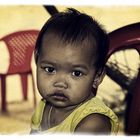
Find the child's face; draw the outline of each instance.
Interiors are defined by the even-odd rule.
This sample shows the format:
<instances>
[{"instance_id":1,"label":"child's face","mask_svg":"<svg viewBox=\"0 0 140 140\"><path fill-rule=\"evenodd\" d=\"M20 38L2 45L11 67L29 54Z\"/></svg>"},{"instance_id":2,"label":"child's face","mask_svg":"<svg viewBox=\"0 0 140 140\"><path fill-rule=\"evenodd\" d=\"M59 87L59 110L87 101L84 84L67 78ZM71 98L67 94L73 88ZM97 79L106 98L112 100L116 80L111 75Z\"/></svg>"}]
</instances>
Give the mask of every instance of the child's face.
<instances>
[{"instance_id":1,"label":"child's face","mask_svg":"<svg viewBox=\"0 0 140 140\"><path fill-rule=\"evenodd\" d=\"M92 96L91 90L95 75L94 59L93 58L95 57L92 52L94 51L92 47L78 46L74 46L70 44L66 45L62 42L61 41L60 39L53 37L53 40L48 37L45 36L43 39L41 51L39 57L37 64L37 83L39 91L41 95L41 96L53 105L59 107L66 107L76 105L80 103L85 101L88 98Z\"/></svg>"}]
</instances>

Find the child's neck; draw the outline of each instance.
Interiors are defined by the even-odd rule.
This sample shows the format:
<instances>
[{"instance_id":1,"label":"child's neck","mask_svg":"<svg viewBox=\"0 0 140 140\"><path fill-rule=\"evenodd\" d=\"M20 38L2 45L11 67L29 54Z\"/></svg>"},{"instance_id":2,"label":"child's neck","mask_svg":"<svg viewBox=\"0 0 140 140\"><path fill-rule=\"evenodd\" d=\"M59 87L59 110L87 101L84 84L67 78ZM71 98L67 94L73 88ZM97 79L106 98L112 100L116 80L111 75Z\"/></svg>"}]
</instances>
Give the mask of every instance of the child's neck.
<instances>
[{"instance_id":1,"label":"child's neck","mask_svg":"<svg viewBox=\"0 0 140 140\"><path fill-rule=\"evenodd\" d=\"M58 107L60 108L54 106L50 106L50 109L49 110L47 123L49 127L50 128L55 126L59 124L67 118L74 110L82 104L83 103L76 105L63 108Z\"/></svg>"}]
</instances>

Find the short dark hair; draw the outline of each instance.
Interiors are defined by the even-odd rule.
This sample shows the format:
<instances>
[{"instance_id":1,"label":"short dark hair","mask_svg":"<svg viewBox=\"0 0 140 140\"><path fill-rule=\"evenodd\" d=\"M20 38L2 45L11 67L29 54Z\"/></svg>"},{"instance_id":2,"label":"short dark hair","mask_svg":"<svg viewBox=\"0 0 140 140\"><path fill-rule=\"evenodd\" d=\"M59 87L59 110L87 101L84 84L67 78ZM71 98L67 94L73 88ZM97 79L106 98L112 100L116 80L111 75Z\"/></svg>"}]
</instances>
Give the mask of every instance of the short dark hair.
<instances>
[{"instance_id":1,"label":"short dark hair","mask_svg":"<svg viewBox=\"0 0 140 140\"><path fill-rule=\"evenodd\" d=\"M106 32L100 24L94 19L90 16L84 13L82 13L72 8L67 9L67 11L58 13L52 16L45 24L41 30L39 34L38 38L36 42L35 51L35 55L36 63L41 49L43 35L50 32L53 32L61 38L64 42L71 43L82 43L83 40L87 39L91 46L95 46L95 42L97 47L96 50L98 51L96 52L97 56L96 65L97 69L103 69L105 65L106 61L106 57L108 50L109 45L108 36ZM94 41L94 45L93 43Z\"/></svg>"}]
</instances>

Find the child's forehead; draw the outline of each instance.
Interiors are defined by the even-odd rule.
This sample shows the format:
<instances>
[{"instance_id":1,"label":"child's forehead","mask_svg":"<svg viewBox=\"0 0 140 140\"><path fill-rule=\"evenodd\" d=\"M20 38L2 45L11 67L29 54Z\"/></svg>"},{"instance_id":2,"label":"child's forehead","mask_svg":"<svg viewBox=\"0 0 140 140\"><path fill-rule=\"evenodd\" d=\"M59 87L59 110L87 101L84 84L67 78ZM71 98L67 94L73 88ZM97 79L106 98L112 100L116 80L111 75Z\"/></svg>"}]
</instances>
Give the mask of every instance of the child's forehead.
<instances>
[{"instance_id":1,"label":"child's forehead","mask_svg":"<svg viewBox=\"0 0 140 140\"><path fill-rule=\"evenodd\" d=\"M76 43L70 42L66 42L64 41L59 37L55 35L49 35L48 37L47 33L43 38L41 55L45 57L54 59L54 57L58 59L59 58L62 56L66 55L65 59L77 60L81 61L87 60L87 62L89 62L96 59L97 54L96 51L96 46L92 46L87 42L86 41L81 43L82 42L74 42Z\"/></svg>"}]
</instances>

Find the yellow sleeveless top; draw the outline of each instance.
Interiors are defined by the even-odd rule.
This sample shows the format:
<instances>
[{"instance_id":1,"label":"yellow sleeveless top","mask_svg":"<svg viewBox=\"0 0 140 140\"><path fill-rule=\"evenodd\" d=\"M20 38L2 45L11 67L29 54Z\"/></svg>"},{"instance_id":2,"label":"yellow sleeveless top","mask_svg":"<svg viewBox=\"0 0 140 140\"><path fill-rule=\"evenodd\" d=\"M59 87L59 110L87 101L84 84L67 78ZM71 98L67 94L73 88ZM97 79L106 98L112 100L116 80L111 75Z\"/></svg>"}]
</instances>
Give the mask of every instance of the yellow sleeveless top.
<instances>
[{"instance_id":1,"label":"yellow sleeveless top","mask_svg":"<svg viewBox=\"0 0 140 140\"><path fill-rule=\"evenodd\" d=\"M31 129L36 130L41 133L57 133L61 132L68 133L74 133L76 127L80 122L83 119L87 116L94 113L97 113L105 115L110 118L111 126L112 126L111 129L112 134L116 134L118 131L119 126L118 119L118 118L111 109L106 106L101 100L96 97L94 97L75 109L67 118L58 125L47 130L41 132L41 126L40 126L43 114L43 113L46 103L44 100L41 100L34 113L31 120Z\"/></svg>"}]
</instances>

